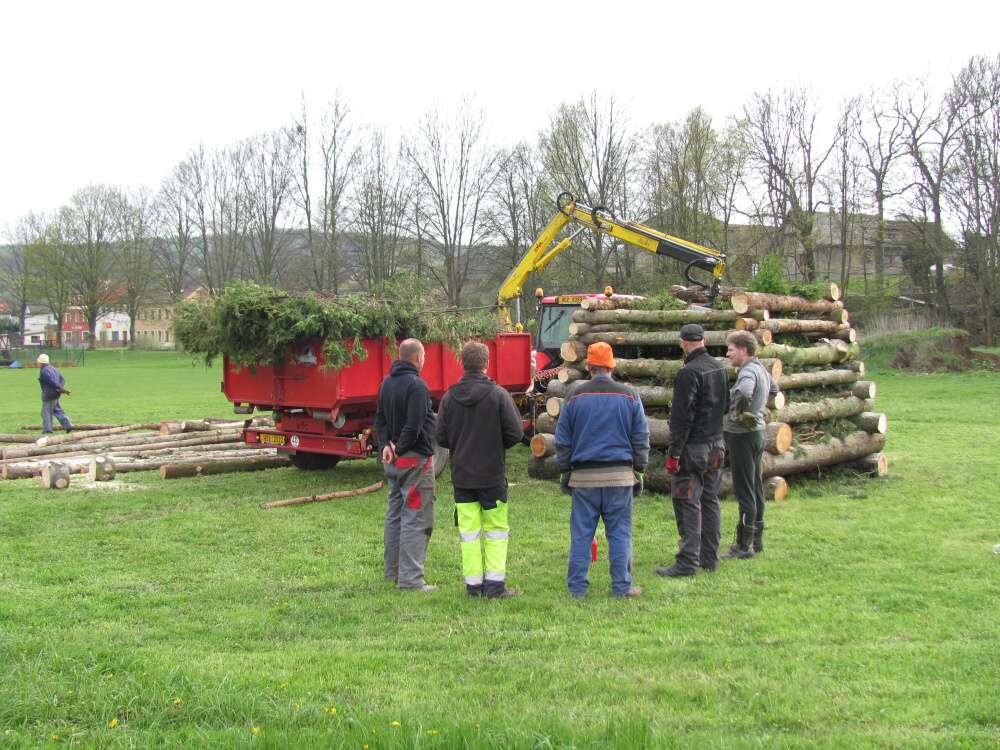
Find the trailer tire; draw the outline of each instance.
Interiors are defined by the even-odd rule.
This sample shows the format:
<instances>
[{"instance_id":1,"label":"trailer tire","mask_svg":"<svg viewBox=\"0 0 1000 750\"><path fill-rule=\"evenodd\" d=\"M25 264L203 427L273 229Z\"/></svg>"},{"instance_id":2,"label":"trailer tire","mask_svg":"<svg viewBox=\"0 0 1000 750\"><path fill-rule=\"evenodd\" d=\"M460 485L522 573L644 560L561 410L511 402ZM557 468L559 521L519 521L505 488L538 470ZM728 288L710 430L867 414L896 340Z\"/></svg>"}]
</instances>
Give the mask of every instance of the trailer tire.
<instances>
[{"instance_id":1,"label":"trailer tire","mask_svg":"<svg viewBox=\"0 0 1000 750\"><path fill-rule=\"evenodd\" d=\"M331 469L335 467L339 461L341 457L332 455L302 452L291 453L290 458L292 462L298 469L310 471Z\"/></svg>"},{"instance_id":2,"label":"trailer tire","mask_svg":"<svg viewBox=\"0 0 1000 750\"><path fill-rule=\"evenodd\" d=\"M435 451L433 459L434 473L435 477L439 477L444 471L447 466L450 454L448 449L438 445L435 447Z\"/></svg>"}]
</instances>

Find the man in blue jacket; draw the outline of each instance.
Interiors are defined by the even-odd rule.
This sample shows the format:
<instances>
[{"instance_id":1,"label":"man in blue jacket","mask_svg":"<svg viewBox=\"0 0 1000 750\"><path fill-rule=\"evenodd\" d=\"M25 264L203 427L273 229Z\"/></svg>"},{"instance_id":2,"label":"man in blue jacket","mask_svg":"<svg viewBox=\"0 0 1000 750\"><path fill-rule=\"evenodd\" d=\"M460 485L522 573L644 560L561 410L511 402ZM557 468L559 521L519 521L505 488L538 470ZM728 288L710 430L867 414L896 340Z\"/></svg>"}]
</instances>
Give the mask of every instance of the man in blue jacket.
<instances>
[{"instance_id":1,"label":"man in blue jacket","mask_svg":"<svg viewBox=\"0 0 1000 750\"><path fill-rule=\"evenodd\" d=\"M400 343L397 359L380 387L374 427L379 444L389 493L384 529L384 574L387 581L395 582L399 588L427 592L435 591L436 587L425 582L424 565L434 523L435 483L433 460L435 449L435 417L427 384L418 376L425 362L425 352L421 342L415 339L407 339Z\"/></svg>"},{"instance_id":2,"label":"man in blue jacket","mask_svg":"<svg viewBox=\"0 0 1000 750\"><path fill-rule=\"evenodd\" d=\"M62 427L68 432L72 429L71 421L61 408L60 401L60 396L64 394L70 395L71 391L65 388L65 380L57 368L50 364L49 356L43 353L35 360L41 367L38 379L41 387L42 409L42 423L43 433L49 434L53 432L53 416L57 419Z\"/></svg>"},{"instance_id":3,"label":"man in blue jacket","mask_svg":"<svg viewBox=\"0 0 1000 750\"><path fill-rule=\"evenodd\" d=\"M611 347L605 343L595 343L588 348L587 365L592 379L581 383L565 401L557 424L556 437L557 460L562 474L561 483L564 491L572 495L570 526L571 535L567 581L570 593L575 597L584 597L589 587L590 547L599 519L603 519L607 536L613 596L633 598L639 596L643 589L632 585L632 510L634 487L641 493L641 477L649 458L649 429L642 404L633 387L614 381L611 376L615 363Z\"/></svg>"}]
</instances>

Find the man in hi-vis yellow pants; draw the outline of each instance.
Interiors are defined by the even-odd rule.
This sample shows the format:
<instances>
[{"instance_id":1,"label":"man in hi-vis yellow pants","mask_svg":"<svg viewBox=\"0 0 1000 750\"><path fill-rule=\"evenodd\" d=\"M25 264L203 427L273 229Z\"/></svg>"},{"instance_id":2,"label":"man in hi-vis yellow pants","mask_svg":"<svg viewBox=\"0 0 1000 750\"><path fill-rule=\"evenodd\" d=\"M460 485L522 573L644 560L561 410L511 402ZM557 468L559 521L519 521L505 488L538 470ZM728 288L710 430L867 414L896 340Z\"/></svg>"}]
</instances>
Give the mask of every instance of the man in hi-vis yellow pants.
<instances>
[{"instance_id":1,"label":"man in hi-vis yellow pants","mask_svg":"<svg viewBox=\"0 0 1000 750\"><path fill-rule=\"evenodd\" d=\"M506 564L509 534L507 485L505 475L505 452L524 437L521 417L509 393L486 376L489 354L486 345L470 341L463 348L461 357L465 372L460 381L451 387L442 399L437 419L437 443L451 450L450 466L456 506L455 515L460 537L464 581L469 595L493 598L516 596L517 591L506 587Z\"/></svg>"}]
</instances>

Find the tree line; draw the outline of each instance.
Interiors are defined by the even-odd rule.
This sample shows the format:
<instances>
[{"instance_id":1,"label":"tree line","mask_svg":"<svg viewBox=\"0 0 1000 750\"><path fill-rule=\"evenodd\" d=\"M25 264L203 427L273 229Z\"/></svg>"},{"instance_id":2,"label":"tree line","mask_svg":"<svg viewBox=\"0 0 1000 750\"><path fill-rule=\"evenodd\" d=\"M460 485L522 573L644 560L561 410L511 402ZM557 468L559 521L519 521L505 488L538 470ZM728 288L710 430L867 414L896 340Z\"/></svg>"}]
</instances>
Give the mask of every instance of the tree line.
<instances>
[{"instance_id":1,"label":"tree line","mask_svg":"<svg viewBox=\"0 0 1000 750\"><path fill-rule=\"evenodd\" d=\"M797 87L757 92L721 125L698 107L677 121L636 127L615 97L594 95L558 106L534 142L498 143L489 137L487 115L465 99L448 113L429 110L399 137L357 119L345 99L337 97L316 112L305 100L287 126L218 148L195 147L154 188L82 187L57 211L25 215L8 230L9 249L0 262L0 293L21 316L29 301L43 301L59 319L70 305L81 307L92 332L103 311L122 306L134 322L140 308L154 301L177 302L193 283L215 295L235 278L334 295L348 289L377 290L391 277L406 271L452 306L487 301L498 280L517 263L555 211L555 196L565 189L589 204L727 252L736 249L732 228L746 224L767 229L756 256L778 253L794 241L791 274L807 282L817 279L817 215L827 211L839 224L840 284L849 288L852 253L870 252L853 237L852 217L864 212L876 216L871 255L876 292L886 288L885 228L888 215L905 218L911 225L904 262L910 281L947 314L955 301L946 278L946 263L957 260L982 315L985 340L992 341L997 301L1000 173L1000 58L972 57L940 93L918 78L866 90L824 113L814 93ZM563 283L601 289L606 282L640 287L677 271L671 265L637 276L638 255L600 233L586 231L547 273Z\"/></svg>"}]
</instances>

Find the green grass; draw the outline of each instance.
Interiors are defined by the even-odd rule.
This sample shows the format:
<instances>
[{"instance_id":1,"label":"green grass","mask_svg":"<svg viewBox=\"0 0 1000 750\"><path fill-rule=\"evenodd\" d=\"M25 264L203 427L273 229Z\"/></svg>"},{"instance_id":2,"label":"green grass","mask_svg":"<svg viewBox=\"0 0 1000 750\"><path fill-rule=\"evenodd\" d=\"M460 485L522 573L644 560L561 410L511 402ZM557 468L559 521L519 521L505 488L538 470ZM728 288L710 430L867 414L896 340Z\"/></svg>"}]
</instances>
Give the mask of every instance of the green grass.
<instances>
[{"instance_id":1,"label":"green grass","mask_svg":"<svg viewBox=\"0 0 1000 750\"><path fill-rule=\"evenodd\" d=\"M127 475L128 491L42 491L28 480L0 485L0 747L192 747L503 748L1000 747L1000 614L1000 564L995 485L1000 442L1000 375L981 372L957 375L877 375L880 405L890 416L891 479L865 482L844 474L792 485L791 500L769 505L767 552L753 561L725 563L717 574L678 581L660 579L651 571L675 549L672 513L664 496L640 497L635 510L635 578L646 594L633 602L610 598L604 542L588 598L574 602L564 589L569 504L554 485L527 479L523 448L512 455L510 582L525 595L505 602L468 601L463 592L448 483L441 483L427 576L442 587L434 596L399 592L381 581L382 494L269 512L256 509L263 500L369 484L380 475L374 462L348 463L322 474L283 470L162 483L155 474ZM88 358L87 367L69 371L68 411L80 422L226 414L217 374L172 354ZM0 432L37 418L35 372L0 373ZM725 537L735 522L735 505L724 505Z\"/></svg>"}]
</instances>

